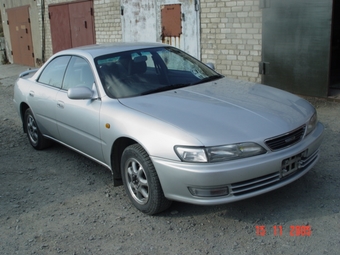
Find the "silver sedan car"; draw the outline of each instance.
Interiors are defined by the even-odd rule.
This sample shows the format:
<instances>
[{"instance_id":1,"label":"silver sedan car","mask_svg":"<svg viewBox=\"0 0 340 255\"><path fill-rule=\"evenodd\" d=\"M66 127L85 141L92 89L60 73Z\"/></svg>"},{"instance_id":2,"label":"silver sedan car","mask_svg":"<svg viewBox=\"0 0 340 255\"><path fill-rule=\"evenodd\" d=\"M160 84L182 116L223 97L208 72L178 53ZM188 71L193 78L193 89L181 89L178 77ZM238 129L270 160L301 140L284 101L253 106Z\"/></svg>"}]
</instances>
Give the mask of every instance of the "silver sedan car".
<instances>
[{"instance_id":1,"label":"silver sedan car","mask_svg":"<svg viewBox=\"0 0 340 255\"><path fill-rule=\"evenodd\" d=\"M115 186L123 184L130 200L138 210L151 215L167 209L173 200L200 205L214 205L227 203L255 196L287 185L307 173L317 163L324 127L318 120L315 108L304 99L281 90L266 86L232 79L222 76L206 65L180 50L171 46L157 43L119 43L107 45L93 45L62 51L54 55L38 70L31 70L20 74L14 89L14 102L23 124L23 131L27 133L30 144L39 151L56 141L90 158L111 170Z\"/></svg>"}]
</instances>

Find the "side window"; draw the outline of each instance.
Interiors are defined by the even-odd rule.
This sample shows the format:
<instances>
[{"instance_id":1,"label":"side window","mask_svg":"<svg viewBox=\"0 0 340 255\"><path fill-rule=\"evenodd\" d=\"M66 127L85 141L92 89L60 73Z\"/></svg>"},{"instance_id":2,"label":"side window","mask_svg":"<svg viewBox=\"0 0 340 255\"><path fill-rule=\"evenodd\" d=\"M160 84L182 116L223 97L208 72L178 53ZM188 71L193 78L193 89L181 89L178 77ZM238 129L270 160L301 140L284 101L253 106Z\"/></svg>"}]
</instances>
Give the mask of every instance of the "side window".
<instances>
[{"instance_id":1,"label":"side window","mask_svg":"<svg viewBox=\"0 0 340 255\"><path fill-rule=\"evenodd\" d=\"M38 82L53 86L54 87L61 88L63 77L68 63L71 57L69 56L62 56L54 59L45 67L40 76L38 80Z\"/></svg>"},{"instance_id":2,"label":"side window","mask_svg":"<svg viewBox=\"0 0 340 255\"><path fill-rule=\"evenodd\" d=\"M94 82L94 78L93 73L90 66L87 61L82 58L73 56L67 68L63 84L63 89L68 90L69 88L81 86L85 86L91 89L92 89L93 84Z\"/></svg>"}]
</instances>

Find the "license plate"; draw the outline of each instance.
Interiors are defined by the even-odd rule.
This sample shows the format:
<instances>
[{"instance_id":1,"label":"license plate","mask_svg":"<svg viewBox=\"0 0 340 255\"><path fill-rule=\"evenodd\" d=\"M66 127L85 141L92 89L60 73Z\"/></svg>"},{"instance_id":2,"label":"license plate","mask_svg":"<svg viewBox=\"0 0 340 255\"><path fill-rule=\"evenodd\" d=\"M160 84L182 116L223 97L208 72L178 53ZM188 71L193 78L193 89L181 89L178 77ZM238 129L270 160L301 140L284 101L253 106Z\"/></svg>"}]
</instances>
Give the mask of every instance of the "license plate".
<instances>
[{"instance_id":1,"label":"license plate","mask_svg":"<svg viewBox=\"0 0 340 255\"><path fill-rule=\"evenodd\" d=\"M294 156L283 160L280 174L281 174L281 178L292 174L301 168L301 164L302 160L306 158L308 154L306 149L306 151L305 151Z\"/></svg>"}]
</instances>

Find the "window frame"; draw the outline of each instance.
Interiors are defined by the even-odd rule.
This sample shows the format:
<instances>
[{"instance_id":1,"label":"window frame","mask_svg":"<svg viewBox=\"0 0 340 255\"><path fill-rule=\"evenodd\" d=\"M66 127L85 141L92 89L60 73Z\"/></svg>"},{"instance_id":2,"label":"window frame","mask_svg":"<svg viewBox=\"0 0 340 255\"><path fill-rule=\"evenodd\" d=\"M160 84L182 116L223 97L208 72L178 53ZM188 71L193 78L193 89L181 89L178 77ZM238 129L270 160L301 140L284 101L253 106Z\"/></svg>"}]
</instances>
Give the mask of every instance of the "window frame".
<instances>
[{"instance_id":1,"label":"window frame","mask_svg":"<svg viewBox=\"0 0 340 255\"><path fill-rule=\"evenodd\" d=\"M62 88L65 73L72 56L70 55L59 55L61 56L57 56L50 61L48 63L44 68L39 75L39 76L36 81L41 84L55 88L61 89L61 86ZM55 64L55 60L56 61L61 58L66 58L66 57L70 58L65 62L67 62L64 67L60 67L63 68L61 77L60 84L56 85L49 82L47 84L45 81L41 81L41 78L44 76L45 72L49 72L50 70L46 70L49 69L52 65L52 69L51 70L54 69L55 68L53 64Z\"/></svg>"},{"instance_id":2,"label":"window frame","mask_svg":"<svg viewBox=\"0 0 340 255\"><path fill-rule=\"evenodd\" d=\"M67 78L68 72L73 66L71 68L72 61L75 59L79 59L85 62L86 64L86 68L88 68L91 72L93 80L93 81L92 85L90 89L94 90L93 82L95 85L95 87L97 90L96 85L95 77L92 66L91 65L88 60L81 56L77 55L70 55L71 57L67 66L65 70L65 71L61 88L61 90L66 91L71 88L73 88L77 86L78 85L69 87L67 89L63 86L65 86L65 79ZM71 70L71 73L75 71L76 70ZM84 66L80 68L83 69L84 67ZM83 85L86 87L89 87L85 85ZM81 84L80 82L79 85ZM82 73L81 75L83 75Z\"/></svg>"}]
</instances>

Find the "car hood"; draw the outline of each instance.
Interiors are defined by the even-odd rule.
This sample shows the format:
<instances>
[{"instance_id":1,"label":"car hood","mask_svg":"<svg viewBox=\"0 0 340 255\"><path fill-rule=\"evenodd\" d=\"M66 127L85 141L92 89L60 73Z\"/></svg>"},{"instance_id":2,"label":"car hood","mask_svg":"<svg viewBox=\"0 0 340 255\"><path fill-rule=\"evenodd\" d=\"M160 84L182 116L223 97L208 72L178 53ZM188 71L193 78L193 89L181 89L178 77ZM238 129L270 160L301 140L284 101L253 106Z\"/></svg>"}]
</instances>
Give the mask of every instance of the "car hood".
<instances>
[{"instance_id":1,"label":"car hood","mask_svg":"<svg viewBox=\"0 0 340 255\"><path fill-rule=\"evenodd\" d=\"M209 146L252 141L262 143L265 139L282 134L297 128L306 123L314 112L314 108L306 100L284 91L263 85L225 78L216 81L169 91L149 95L130 98L120 99L121 104L140 112L154 117L178 128L186 132L200 141L202 145Z\"/></svg>"}]
</instances>

